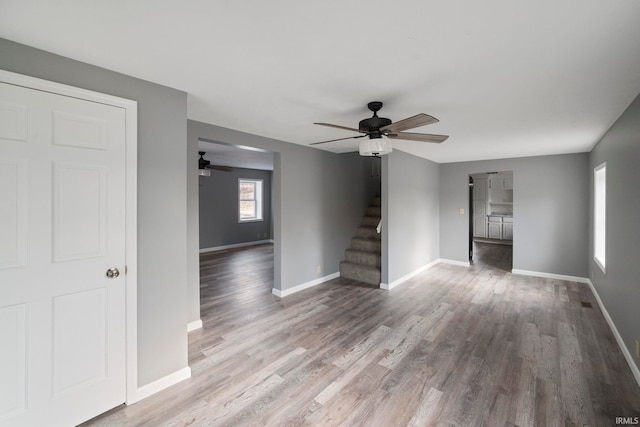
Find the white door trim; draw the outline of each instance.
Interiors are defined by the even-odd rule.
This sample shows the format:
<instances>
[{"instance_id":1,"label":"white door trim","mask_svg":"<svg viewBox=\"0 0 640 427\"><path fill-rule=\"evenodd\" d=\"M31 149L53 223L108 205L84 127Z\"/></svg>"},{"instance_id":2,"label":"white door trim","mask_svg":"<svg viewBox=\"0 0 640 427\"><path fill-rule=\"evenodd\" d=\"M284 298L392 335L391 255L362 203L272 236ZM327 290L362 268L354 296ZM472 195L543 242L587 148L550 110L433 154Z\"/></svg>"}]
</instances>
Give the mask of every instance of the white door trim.
<instances>
[{"instance_id":1,"label":"white door trim","mask_svg":"<svg viewBox=\"0 0 640 427\"><path fill-rule=\"evenodd\" d=\"M137 401L138 388L137 373L137 102L130 100L79 88L11 72L0 69L0 81L19 86L123 108L125 112L126 127L125 132L126 141L125 156L126 194L125 198L126 210L125 226L126 230L126 272L125 276L126 298L126 404Z\"/></svg>"}]
</instances>

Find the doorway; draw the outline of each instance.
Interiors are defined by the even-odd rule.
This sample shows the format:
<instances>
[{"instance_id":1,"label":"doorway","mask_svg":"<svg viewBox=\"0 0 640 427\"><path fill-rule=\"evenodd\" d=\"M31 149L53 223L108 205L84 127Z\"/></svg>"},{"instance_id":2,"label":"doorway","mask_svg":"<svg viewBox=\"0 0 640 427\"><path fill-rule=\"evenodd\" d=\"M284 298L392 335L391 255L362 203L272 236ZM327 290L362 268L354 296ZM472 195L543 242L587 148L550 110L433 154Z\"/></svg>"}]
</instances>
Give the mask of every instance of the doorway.
<instances>
[{"instance_id":1,"label":"doorway","mask_svg":"<svg viewBox=\"0 0 640 427\"><path fill-rule=\"evenodd\" d=\"M476 265L492 267L511 271L513 263L513 243L514 209L513 200L514 188L513 171L488 172L469 174L469 261Z\"/></svg>"},{"instance_id":2,"label":"doorway","mask_svg":"<svg viewBox=\"0 0 640 427\"><path fill-rule=\"evenodd\" d=\"M270 258L268 275L272 278L266 291L270 293L273 285L274 267L273 259L274 255L274 153L267 150L200 139L198 145L200 156L199 166L205 166L200 171L198 191L199 205L199 246L201 267L212 262L221 262L230 264L225 271L227 275L225 286L234 284L238 290L246 284L242 279L247 277L246 271L231 267L251 263L252 257L248 255L257 247L267 248L262 257ZM209 286L207 292L224 292L220 286ZM201 277L201 286L209 285L205 277ZM201 287L201 303L204 296L204 288ZM246 265L245 268L251 269L251 265ZM212 280L218 280L212 276Z\"/></svg>"},{"instance_id":3,"label":"doorway","mask_svg":"<svg viewBox=\"0 0 640 427\"><path fill-rule=\"evenodd\" d=\"M273 185L274 153L260 149L252 149L201 139L198 143L200 156L207 164L200 170L199 183L199 248L201 253L244 246L273 242Z\"/></svg>"}]
</instances>

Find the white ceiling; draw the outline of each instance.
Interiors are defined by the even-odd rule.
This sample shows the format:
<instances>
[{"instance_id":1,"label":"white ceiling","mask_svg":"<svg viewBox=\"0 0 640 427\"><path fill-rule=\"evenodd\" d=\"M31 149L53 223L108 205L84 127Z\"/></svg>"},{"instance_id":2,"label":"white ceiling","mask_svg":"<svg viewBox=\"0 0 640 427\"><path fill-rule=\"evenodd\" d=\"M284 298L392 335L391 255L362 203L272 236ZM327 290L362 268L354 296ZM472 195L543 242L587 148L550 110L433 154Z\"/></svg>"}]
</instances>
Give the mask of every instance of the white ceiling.
<instances>
[{"instance_id":1,"label":"white ceiling","mask_svg":"<svg viewBox=\"0 0 640 427\"><path fill-rule=\"evenodd\" d=\"M249 147L242 147L218 143L210 141L198 140L198 151L205 151L204 159L209 160L212 165L264 170L273 170L273 154L272 152L253 149Z\"/></svg>"},{"instance_id":2,"label":"white ceiling","mask_svg":"<svg viewBox=\"0 0 640 427\"><path fill-rule=\"evenodd\" d=\"M356 128L358 121L370 115L365 104L376 99L385 102L381 115L396 121L421 112L436 116L441 122L415 131L451 135L442 145L394 140L394 147L439 162L446 162L589 151L640 91L640 1L636 0L486 0L482 1L366 0L308 2L297 0L251 1L111 0L75 1L0 0L0 36L8 39L188 92L188 118L298 144L350 136L349 132L312 125L318 120ZM320 145L316 148L340 152L356 150L357 140Z\"/></svg>"}]
</instances>

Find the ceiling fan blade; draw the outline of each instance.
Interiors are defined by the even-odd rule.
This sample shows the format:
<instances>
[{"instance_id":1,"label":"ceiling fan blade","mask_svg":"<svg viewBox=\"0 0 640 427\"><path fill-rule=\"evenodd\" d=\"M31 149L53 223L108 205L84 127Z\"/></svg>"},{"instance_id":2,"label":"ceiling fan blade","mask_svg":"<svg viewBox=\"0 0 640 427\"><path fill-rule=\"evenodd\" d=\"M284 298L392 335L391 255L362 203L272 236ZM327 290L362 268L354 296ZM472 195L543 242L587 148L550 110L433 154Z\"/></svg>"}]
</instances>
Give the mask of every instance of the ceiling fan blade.
<instances>
[{"instance_id":1,"label":"ceiling fan blade","mask_svg":"<svg viewBox=\"0 0 640 427\"><path fill-rule=\"evenodd\" d=\"M416 115L380 128L380 131L385 132L389 131L394 133L435 123L437 123L439 120L429 115L422 113Z\"/></svg>"},{"instance_id":2,"label":"ceiling fan blade","mask_svg":"<svg viewBox=\"0 0 640 427\"><path fill-rule=\"evenodd\" d=\"M220 170L218 171L230 172L234 170L233 168L228 166L212 165L206 165L205 168L207 169Z\"/></svg>"},{"instance_id":3,"label":"ceiling fan blade","mask_svg":"<svg viewBox=\"0 0 640 427\"><path fill-rule=\"evenodd\" d=\"M337 125L326 123L315 123L313 124L324 126L340 129L352 131L362 133L364 133L367 132L359 129L353 128Z\"/></svg>"},{"instance_id":4,"label":"ceiling fan blade","mask_svg":"<svg viewBox=\"0 0 640 427\"><path fill-rule=\"evenodd\" d=\"M444 142L450 136L444 135L426 134L418 133L399 132L386 135L391 139L396 139L418 141L422 142L439 143Z\"/></svg>"},{"instance_id":5,"label":"ceiling fan blade","mask_svg":"<svg viewBox=\"0 0 640 427\"><path fill-rule=\"evenodd\" d=\"M312 143L309 145L315 145L338 141L350 139L355 139L365 137L368 135L364 134L366 135L361 135L350 137L335 139L324 141Z\"/></svg>"}]
</instances>

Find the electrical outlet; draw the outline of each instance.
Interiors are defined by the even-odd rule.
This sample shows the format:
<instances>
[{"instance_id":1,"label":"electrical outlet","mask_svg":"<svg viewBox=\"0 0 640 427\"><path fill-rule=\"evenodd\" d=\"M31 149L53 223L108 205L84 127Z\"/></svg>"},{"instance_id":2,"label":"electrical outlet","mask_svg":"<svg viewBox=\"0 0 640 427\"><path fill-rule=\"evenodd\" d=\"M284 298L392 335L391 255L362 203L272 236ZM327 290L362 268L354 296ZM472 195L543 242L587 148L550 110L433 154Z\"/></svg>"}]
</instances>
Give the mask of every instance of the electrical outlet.
<instances>
[{"instance_id":1,"label":"electrical outlet","mask_svg":"<svg viewBox=\"0 0 640 427\"><path fill-rule=\"evenodd\" d=\"M317 273L318 275L321 274L321 267L319 264L317 267Z\"/></svg>"},{"instance_id":2,"label":"electrical outlet","mask_svg":"<svg viewBox=\"0 0 640 427\"><path fill-rule=\"evenodd\" d=\"M640 358L640 341L638 340L636 340L635 343L635 349L636 357L639 358Z\"/></svg>"}]
</instances>

